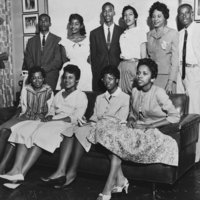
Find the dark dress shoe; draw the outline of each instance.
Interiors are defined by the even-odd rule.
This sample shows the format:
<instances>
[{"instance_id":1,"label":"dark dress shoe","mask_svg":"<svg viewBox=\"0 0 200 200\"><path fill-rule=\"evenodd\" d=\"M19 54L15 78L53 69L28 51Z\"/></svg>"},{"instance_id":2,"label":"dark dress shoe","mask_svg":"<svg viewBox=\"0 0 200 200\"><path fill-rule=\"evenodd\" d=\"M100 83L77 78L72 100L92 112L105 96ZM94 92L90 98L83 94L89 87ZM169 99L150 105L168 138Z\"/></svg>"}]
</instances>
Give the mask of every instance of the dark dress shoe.
<instances>
[{"instance_id":1,"label":"dark dress shoe","mask_svg":"<svg viewBox=\"0 0 200 200\"><path fill-rule=\"evenodd\" d=\"M75 182L76 178L75 178L72 182L66 185L65 183L61 185L55 184L54 187L56 189L66 189L72 187L76 181Z\"/></svg>"},{"instance_id":2,"label":"dark dress shoe","mask_svg":"<svg viewBox=\"0 0 200 200\"><path fill-rule=\"evenodd\" d=\"M46 178L41 178L41 180L49 185L53 185L51 186L55 185L59 185L59 186L64 184L66 181L66 176L61 176L59 177L54 179Z\"/></svg>"}]
</instances>

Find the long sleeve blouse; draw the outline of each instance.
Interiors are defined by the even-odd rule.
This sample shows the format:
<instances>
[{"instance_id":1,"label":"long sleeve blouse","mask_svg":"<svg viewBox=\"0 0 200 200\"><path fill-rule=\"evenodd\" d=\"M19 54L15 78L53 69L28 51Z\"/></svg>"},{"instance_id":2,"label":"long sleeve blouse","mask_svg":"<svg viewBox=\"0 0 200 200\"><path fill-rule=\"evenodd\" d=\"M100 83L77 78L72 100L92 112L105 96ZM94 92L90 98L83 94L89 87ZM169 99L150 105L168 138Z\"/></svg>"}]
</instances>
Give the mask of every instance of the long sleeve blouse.
<instances>
[{"instance_id":1,"label":"long sleeve blouse","mask_svg":"<svg viewBox=\"0 0 200 200\"><path fill-rule=\"evenodd\" d=\"M149 124L165 119L171 123L177 123L180 119L180 115L178 111L176 109L169 97L166 93L165 90L157 86L153 85L149 91L148 92L144 92L135 88L132 91L131 102L130 111L130 115L128 116L135 118L138 123L142 123ZM142 111L142 113L143 118L141 120L140 117L139 117Z\"/></svg>"}]
</instances>

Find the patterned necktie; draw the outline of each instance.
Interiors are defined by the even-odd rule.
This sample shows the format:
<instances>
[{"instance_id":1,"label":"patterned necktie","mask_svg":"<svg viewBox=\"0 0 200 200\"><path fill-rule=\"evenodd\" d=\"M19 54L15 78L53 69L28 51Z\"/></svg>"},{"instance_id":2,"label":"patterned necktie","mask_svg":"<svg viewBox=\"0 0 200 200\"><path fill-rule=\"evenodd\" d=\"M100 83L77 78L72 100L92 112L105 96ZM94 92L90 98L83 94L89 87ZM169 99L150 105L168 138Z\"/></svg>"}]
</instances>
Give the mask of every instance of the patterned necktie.
<instances>
[{"instance_id":1,"label":"patterned necktie","mask_svg":"<svg viewBox=\"0 0 200 200\"><path fill-rule=\"evenodd\" d=\"M46 46L45 45L45 35L43 35L42 43L42 47Z\"/></svg>"},{"instance_id":2,"label":"patterned necktie","mask_svg":"<svg viewBox=\"0 0 200 200\"><path fill-rule=\"evenodd\" d=\"M186 60L186 49L187 41L188 33L186 28L185 30L184 41L183 45L182 56L182 77L183 81L185 78L185 74Z\"/></svg>"},{"instance_id":3,"label":"patterned necktie","mask_svg":"<svg viewBox=\"0 0 200 200\"><path fill-rule=\"evenodd\" d=\"M110 42L111 38L109 37L111 37L110 28L108 27L107 41L107 46L109 50L110 46Z\"/></svg>"}]
</instances>

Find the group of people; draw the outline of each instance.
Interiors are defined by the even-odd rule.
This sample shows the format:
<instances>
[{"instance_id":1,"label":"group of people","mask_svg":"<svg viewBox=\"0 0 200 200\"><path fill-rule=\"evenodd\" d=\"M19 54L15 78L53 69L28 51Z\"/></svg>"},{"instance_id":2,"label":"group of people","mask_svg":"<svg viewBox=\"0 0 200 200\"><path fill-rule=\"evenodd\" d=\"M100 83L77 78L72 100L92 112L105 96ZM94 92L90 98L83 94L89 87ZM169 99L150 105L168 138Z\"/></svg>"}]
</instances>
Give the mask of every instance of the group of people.
<instances>
[{"instance_id":1,"label":"group of people","mask_svg":"<svg viewBox=\"0 0 200 200\"><path fill-rule=\"evenodd\" d=\"M123 8L122 17L127 27L126 31L112 22L115 14L113 3L107 2L102 7L102 15L105 23L91 32L89 38L87 37L82 15L72 14L69 19L69 25L70 33L67 39L63 39L49 32L51 21L47 14L39 15L39 24L40 34L31 38L28 42L24 57L24 68L29 70L27 84L22 88L20 105L17 113L8 121L0 126L1 137L8 138L6 146L1 145L0 154L4 154L0 164L0 178L9 181L3 184L11 188L16 188L24 178L29 170L40 156L43 150L53 153L56 149L60 147L60 157L57 170L48 177L40 178L43 182L56 188L64 188L73 183L76 178L79 164L82 155L90 150L92 144L99 144L108 149L108 157L110 161L110 171L105 185L97 200L110 200L113 193L128 192L129 183L122 170L121 164L123 160L139 163L161 163L174 166L178 166L178 147L174 139L160 132L158 128L171 123L177 123L180 119L179 114L169 98L168 94L177 92L186 93L190 98L189 113L200 113L198 101L200 97L199 73L200 59L198 36L200 29L193 21L193 11L190 4L181 4L178 9L178 19L184 28L179 33L175 30L168 27L169 10L165 4L156 1L151 7L149 13L153 28L146 35L142 33L137 23L138 14L135 8L128 5ZM87 121L84 116L88 102L87 97L83 91L91 91L91 90L103 92L96 99L93 115ZM17 149L14 166L7 172L6 167L15 149ZM199 161L200 152L197 152L196 160ZM55 96L53 92L55 89L60 90ZM187 37L184 36L187 31Z\"/></svg>"}]
</instances>

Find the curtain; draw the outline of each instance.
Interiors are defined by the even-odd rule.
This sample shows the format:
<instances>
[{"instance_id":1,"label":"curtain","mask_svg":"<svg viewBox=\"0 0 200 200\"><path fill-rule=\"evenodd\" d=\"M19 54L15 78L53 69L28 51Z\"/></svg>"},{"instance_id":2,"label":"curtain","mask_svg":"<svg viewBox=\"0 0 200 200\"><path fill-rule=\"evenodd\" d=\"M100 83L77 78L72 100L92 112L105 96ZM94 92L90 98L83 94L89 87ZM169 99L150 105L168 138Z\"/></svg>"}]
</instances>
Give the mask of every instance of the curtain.
<instances>
[{"instance_id":1,"label":"curtain","mask_svg":"<svg viewBox=\"0 0 200 200\"><path fill-rule=\"evenodd\" d=\"M13 97L14 90L13 69L13 64L12 66L13 61L12 54L13 56L12 43L12 36L11 15L11 1L13 0L0 0L0 15L1 21L3 18L3 22L0 25L0 58L1 60L1 55L5 55L1 53L7 52L6 53L9 57L5 58L7 56L2 56L2 60L0 64L0 107L9 107L13 106L14 96Z\"/></svg>"}]
</instances>

